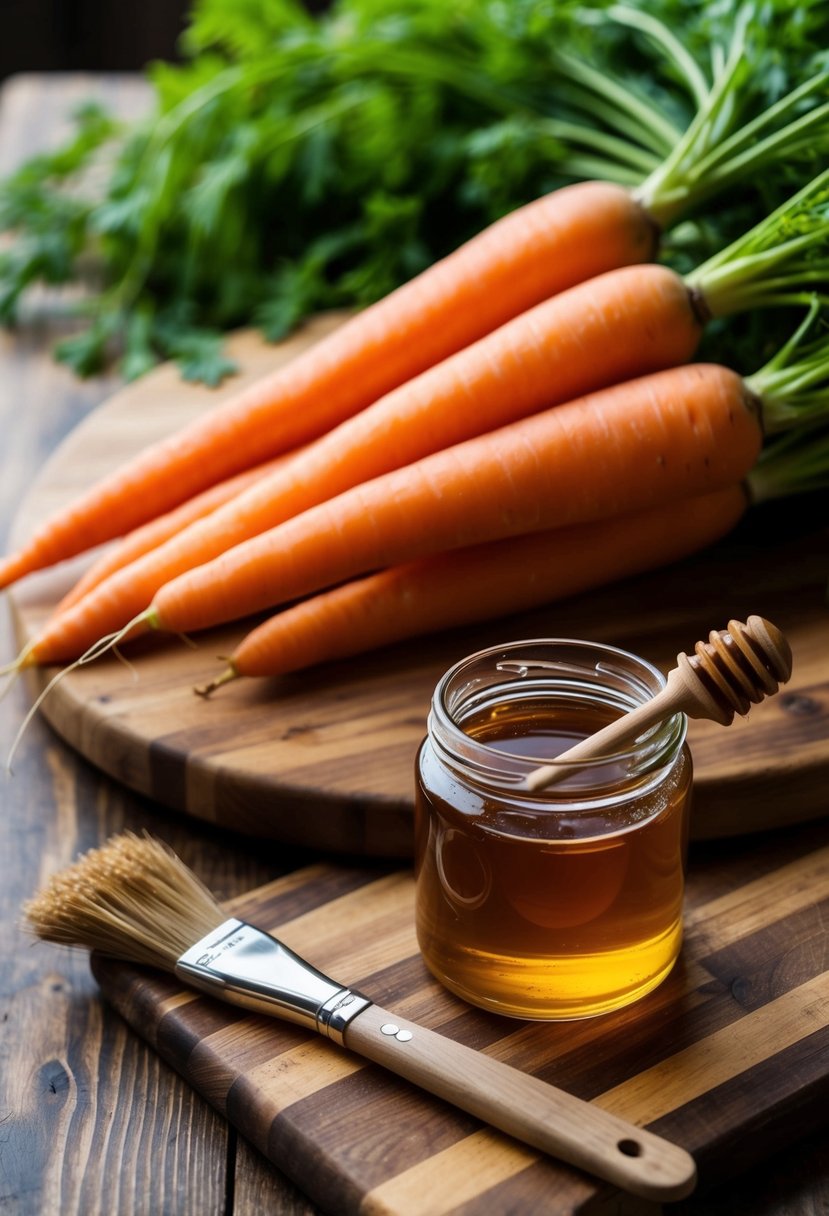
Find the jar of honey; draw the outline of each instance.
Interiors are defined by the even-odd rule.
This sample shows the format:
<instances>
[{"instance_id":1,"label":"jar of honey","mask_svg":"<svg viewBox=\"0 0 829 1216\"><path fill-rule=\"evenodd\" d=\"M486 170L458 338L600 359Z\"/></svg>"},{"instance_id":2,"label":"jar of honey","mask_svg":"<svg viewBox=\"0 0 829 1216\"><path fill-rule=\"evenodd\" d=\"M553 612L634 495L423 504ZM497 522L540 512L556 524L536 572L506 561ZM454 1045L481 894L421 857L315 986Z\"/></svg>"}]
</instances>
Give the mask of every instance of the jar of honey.
<instances>
[{"instance_id":1,"label":"jar of honey","mask_svg":"<svg viewBox=\"0 0 829 1216\"><path fill-rule=\"evenodd\" d=\"M586 763L551 788L529 792L526 776L608 722L653 697L665 684L663 673L637 656L609 646L574 640L537 640L509 644L472 655L448 670L435 689L425 740L418 753L416 781L416 925L422 956L433 974L451 990L473 1004L513 1017L552 1020L582 1018L612 1010L638 999L665 979L677 959L682 939L682 903L692 770L684 715L677 714L651 728L624 752Z\"/></svg>"}]
</instances>

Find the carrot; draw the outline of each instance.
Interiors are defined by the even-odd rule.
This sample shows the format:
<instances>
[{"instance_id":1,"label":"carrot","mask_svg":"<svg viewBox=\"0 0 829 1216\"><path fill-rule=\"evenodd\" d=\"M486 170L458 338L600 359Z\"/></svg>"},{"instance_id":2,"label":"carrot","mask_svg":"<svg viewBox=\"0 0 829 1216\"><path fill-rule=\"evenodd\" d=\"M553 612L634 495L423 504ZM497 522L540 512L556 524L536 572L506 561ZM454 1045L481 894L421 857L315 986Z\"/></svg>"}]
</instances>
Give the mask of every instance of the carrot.
<instances>
[{"instance_id":1,"label":"carrot","mask_svg":"<svg viewBox=\"0 0 829 1216\"><path fill-rule=\"evenodd\" d=\"M829 343L824 334L811 343L804 342L820 311L818 300L789 341L754 375L744 379L722 366L706 364L683 366L609 388L450 448L352 489L163 586L141 620L144 627L189 631L228 621L320 590L369 571L464 546L628 513L725 487L747 477L759 459L764 435L784 431L806 435L800 466L806 469L815 420L826 420Z\"/></svg>"},{"instance_id":2,"label":"carrot","mask_svg":"<svg viewBox=\"0 0 829 1216\"><path fill-rule=\"evenodd\" d=\"M477 545L393 567L300 602L271 617L247 635L231 654L226 671L198 692L206 695L234 678L274 676L374 649L403 639L524 611L683 558L720 538L733 527L747 508L745 488L733 485L706 495L649 508L637 513Z\"/></svg>"},{"instance_id":3,"label":"carrot","mask_svg":"<svg viewBox=\"0 0 829 1216\"><path fill-rule=\"evenodd\" d=\"M106 579L179 534L196 521L203 519L265 477L289 457L282 456L219 483L163 515L132 531L115 546L106 550L81 576L56 607L55 613L66 611Z\"/></svg>"},{"instance_id":4,"label":"carrot","mask_svg":"<svg viewBox=\"0 0 829 1216\"><path fill-rule=\"evenodd\" d=\"M363 311L305 352L171 437L149 447L46 522L20 551L0 563L0 586L115 537L168 510L220 480L320 435L374 400L546 298L608 269L648 260L655 252L656 226L627 190L611 184L589 182L561 189L511 213L381 301Z\"/></svg>"},{"instance_id":5,"label":"carrot","mask_svg":"<svg viewBox=\"0 0 829 1216\"><path fill-rule=\"evenodd\" d=\"M665 268L642 265L613 272L543 304L423 377L431 392L420 396L414 382L398 398L415 402L413 432L418 443L431 428L424 421L429 395L436 397L437 414L484 409L484 426L494 425L505 399L517 398L525 409L555 395L555 373L565 385L608 377L608 360L620 338L623 347L616 371L625 367L624 359L659 348L659 333L666 335L663 352L692 346L700 329L691 298L710 315L749 306L755 297L767 304L785 298L783 289L803 274L825 271L825 255L815 256L815 246L829 237L829 218L822 214L822 188L829 179L829 170L760 225L683 280ZM529 418L485 441L484 435L411 465L368 481L365 491L376 514L376 554L371 553L366 519L353 522L354 554L363 543L365 565L340 571L344 557L331 546L331 570L325 568L324 545L318 547L319 570L306 574L311 583L295 588L289 575L278 570L267 578L267 585L284 578L287 587L260 591L256 606L248 607L250 587L240 589L238 610L208 606L223 587L204 589L205 620L171 627L183 632L268 607L369 569L406 560L431 548L452 547L577 520L567 514L603 460L624 457L627 481L635 477L636 412L653 415L647 382L638 386L576 405L557 422L546 413L538 431ZM29 650L28 662L54 662L78 656L107 632L119 630L155 598L146 619L165 629L162 600L170 586L181 586L182 554L170 543L101 585L96 592L50 624ZM243 556L259 552L255 538L236 542L265 525L273 506L255 489L201 524L186 561L224 582L230 570L215 553L230 548ZM618 505L608 498L606 484L595 487L595 503L584 502L584 519L646 506L658 492L645 475L630 486L633 501L621 493ZM561 486L578 470L573 487L573 504L548 492L537 469L527 467L529 441L549 446L550 456L558 462ZM363 510L358 485L334 498L328 516L322 502L299 516L336 535L342 511ZM452 521L453 498L441 503L433 479L439 476L455 486L454 493L469 493L471 519ZM608 450L601 440L612 428L598 417L606 399L609 408L621 413L620 429L630 425L630 435ZM270 561L269 547L294 539L289 520L263 533L263 562ZM685 393L700 373L690 371L689 378L655 382L666 395L666 419L678 403L669 399L673 386ZM786 370L790 344L782 351L784 380L800 388L811 380L799 361ZM390 412L390 426L375 446L392 454L400 443L397 409ZM741 393L758 393L777 384L771 362ZM354 453L350 480L371 474L361 445ZM504 455L514 450L515 470L499 467L490 443L502 443ZM704 476L683 489L678 477L674 493L699 493L710 487ZM410 515L393 528L396 496L410 504ZM476 480L483 485L487 476L492 479L491 497L478 506ZM776 396L766 411L767 423L786 412ZM328 482L316 490L317 497L337 491L337 468ZM290 511L302 510L302 485L288 502ZM728 451L707 456L713 466L727 463ZM545 336L538 321L549 315L557 322ZM692 471L697 437L691 428L688 443ZM566 425L574 429L570 453L560 428ZM620 399L632 402L631 423L617 404ZM744 449L733 454L738 465L752 445L744 440ZM651 437L658 437L660 422L650 416ZM817 376L822 375L822 348L818 343ZM761 443L760 428L753 424L752 443ZM594 418L587 427L575 422L574 416ZM501 533L507 510L515 521ZM281 501L276 517L284 517L286 500ZM437 543L446 523L447 543ZM304 477L304 455L295 468ZM468 467L449 472L463 458ZM383 507L382 494L390 493L392 501ZM642 284L658 285L652 296ZM441 394L437 389L444 379L449 387ZM238 574L244 585L256 578ZM439 442L453 434L440 430ZM451 539L451 527L459 529L457 539ZM567 312L573 312L569 327L565 327ZM475 525L481 534L465 535ZM734 481L753 461L738 469ZM802 341L798 330L792 350ZM523 475L523 494L516 492ZM427 521L421 528L417 512ZM795 223L796 237L788 236ZM640 486L643 500L635 499Z\"/></svg>"},{"instance_id":6,"label":"carrot","mask_svg":"<svg viewBox=\"0 0 829 1216\"><path fill-rule=\"evenodd\" d=\"M737 374L715 365L687 365L608 388L444 450L347 491L173 579L158 591L148 609L124 632L129 636L149 628L186 633L267 609L369 571L440 551L633 511L729 485L740 479L755 462L762 442L756 401ZM79 654L88 637L85 600L48 626L26 655L26 664L58 661Z\"/></svg>"},{"instance_id":7,"label":"carrot","mask_svg":"<svg viewBox=\"0 0 829 1216\"><path fill-rule=\"evenodd\" d=\"M545 406L565 401L584 391L688 359L702 330L682 280L667 268L650 265L623 269L592 280L535 307L488 336L402 386L312 444L239 496L102 583L72 620L84 622L84 633L74 626L73 643L77 654L145 608L165 582L347 489ZM588 361L581 356L586 345L596 352Z\"/></svg>"},{"instance_id":8,"label":"carrot","mask_svg":"<svg viewBox=\"0 0 829 1216\"><path fill-rule=\"evenodd\" d=\"M505 216L452 254L365 311L287 367L274 372L172 438L151 446L44 524L23 549L0 562L0 587L130 530L236 472L318 436L384 394L546 298L592 276L654 257L659 229L684 211L772 166L806 157L809 163L829 121L829 103L822 103L827 73L818 73L739 127L748 75L744 70L749 34L746 13L737 20L727 55L716 49L711 81L678 46L672 32L654 18L617 6L611 19L637 27L661 49L698 110L684 133L642 100L588 66L557 57L558 67L596 107L615 134L566 121L552 121L550 135L584 149L569 164L616 175L631 187L591 181L561 189ZM646 148L650 135L664 161L655 163ZM645 180L634 179L647 167Z\"/></svg>"},{"instance_id":9,"label":"carrot","mask_svg":"<svg viewBox=\"0 0 829 1216\"><path fill-rule=\"evenodd\" d=\"M204 695L240 677L273 677L334 659L342 659L404 639L533 609L627 576L680 560L723 537L754 505L794 495L824 491L829 483L829 426L791 431L766 444L757 463L742 483L689 499L682 499L629 515L501 540L435 555L381 571L314 596L279 612L252 630L234 650L224 671L197 692Z\"/></svg>"},{"instance_id":10,"label":"carrot","mask_svg":"<svg viewBox=\"0 0 829 1216\"><path fill-rule=\"evenodd\" d=\"M149 626L181 632L201 629L295 599L364 572L439 551L628 512L732 484L746 474L757 459L762 441L756 406L737 374L715 365L700 364L673 369L607 389L458 445L357 487L241 545L163 586L146 615Z\"/></svg>"}]
</instances>

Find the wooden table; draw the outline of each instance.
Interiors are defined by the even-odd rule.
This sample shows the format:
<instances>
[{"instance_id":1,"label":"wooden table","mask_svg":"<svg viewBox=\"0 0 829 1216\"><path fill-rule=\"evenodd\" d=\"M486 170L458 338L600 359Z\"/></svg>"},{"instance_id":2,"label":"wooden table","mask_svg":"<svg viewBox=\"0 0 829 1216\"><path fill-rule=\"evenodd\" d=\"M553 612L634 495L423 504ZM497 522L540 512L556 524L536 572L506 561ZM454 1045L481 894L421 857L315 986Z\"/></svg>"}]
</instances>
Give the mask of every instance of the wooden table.
<instances>
[{"instance_id":1,"label":"wooden table","mask_svg":"<svg viewBox=\"0 0 829 1216\"><path fill-rule=\"evenodd\" d=\"M183 1213L311 1213L316 1210L139 1040L100 998L85 957L30 942L18 927L18 908L47 875L117 830L146 828L171 843L215 891L230 898L311 860L271 842L263 846L179 817L120 788L83 762L36 720L25 737L11 778L2 780L0 831L3 933L0 937L0 1211L11 1214ZM0 427L3 477L0 486L1 535L35 471L69 429L117 386L107 377L81 384L50 360L49 347L71 323L35 310L24 328L0 340ZM132 78L20 77L7 84L0 95L0 175L34 150L60 141L71 104L95 92L126 114L135 113L146 100L144 88ZM829 1148L824 1131L790 1149L754 1176L673 1207L678 1216L715 1216L745 1213L754 1216L814 1216L829 1209ZM28 703L19 686L0 704L0 748L5 752ZM6 612L0 613L0 652L4 663L13 649Z\"/></svg>"}]
</instances>

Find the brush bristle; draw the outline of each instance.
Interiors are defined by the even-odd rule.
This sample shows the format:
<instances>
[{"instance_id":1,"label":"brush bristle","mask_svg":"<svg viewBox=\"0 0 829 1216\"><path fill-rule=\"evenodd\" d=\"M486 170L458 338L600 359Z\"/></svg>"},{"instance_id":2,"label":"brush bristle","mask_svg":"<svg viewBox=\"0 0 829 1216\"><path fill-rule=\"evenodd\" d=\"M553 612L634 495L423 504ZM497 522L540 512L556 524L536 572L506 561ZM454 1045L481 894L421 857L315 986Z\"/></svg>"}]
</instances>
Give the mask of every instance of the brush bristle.
<instances>
[{"instance_id":1,"label":"brush bristle","mask_svg":"<svg viewBox=\"0 0 829 1216\"><path fill-rule=\"evenodd\" d=\"M171 850L153 837L124 833L82 856L76 863L53 876L47 885L22 909L35 933L44 940L87 948L122 959L172 971L180 955L227 918L212 894Z\"/></svg>"}]
</instances>

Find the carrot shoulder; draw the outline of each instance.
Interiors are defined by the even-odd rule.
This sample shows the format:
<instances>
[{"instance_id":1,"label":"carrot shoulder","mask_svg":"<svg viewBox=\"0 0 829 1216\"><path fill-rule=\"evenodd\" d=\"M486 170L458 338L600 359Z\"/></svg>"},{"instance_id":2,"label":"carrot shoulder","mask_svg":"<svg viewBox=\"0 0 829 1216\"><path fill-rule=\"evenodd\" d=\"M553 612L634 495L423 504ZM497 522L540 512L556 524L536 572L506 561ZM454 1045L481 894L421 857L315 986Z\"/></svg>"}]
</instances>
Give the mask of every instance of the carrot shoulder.
<instances>
[{"instance_id":1,"label":"carrot shoulder","mask_svg":"<svg viewBox=\"0 0 829 1216\"><path fill-rule=\"evenodd\" d=\"M250 632L230 656L228 671L203 690L207 692L233 678L273 676L372 650L396 641L535 608L606 583L676 561L718 540L734 526L746 509L746 494L740 485L734 485L705 495L661 505L628 515L481 544L387 569L312 597L283 610Z\"/></svg>"},{"instance_id":2,"label":"carrot shoulder","mask_svg":"<svg viewBox=\"0 0 829 1216\"><path fill-rule=\"evenodd\" d=\"M170 438L153 445L93 487L76 502L47 521L22 550L0 563L0 586L122 534L177 505L213 483L316 437L400 384L551 295L611 268L647 260L654 253L656 233L653 223L625 188L593 182L563 188L510 214L410 282L355 317L312 348Z\"/></svg>"},{"instance_id":3,"label":"carrot shoulder","mask_svg":"<svg viewBox=\"0 0 829 1216\"><path fill-rule=\"evenodd\" d=\"M173 580L159 591L144 619L152 627L185 632L236 619L339 583L354 576L439 551L620 514L723 487L739 481L754 464L763 442L755 402L738 375L717 365L695 364L659 373L607 389L463 443L353 489Z\"/></svg>"}]
</instances>

